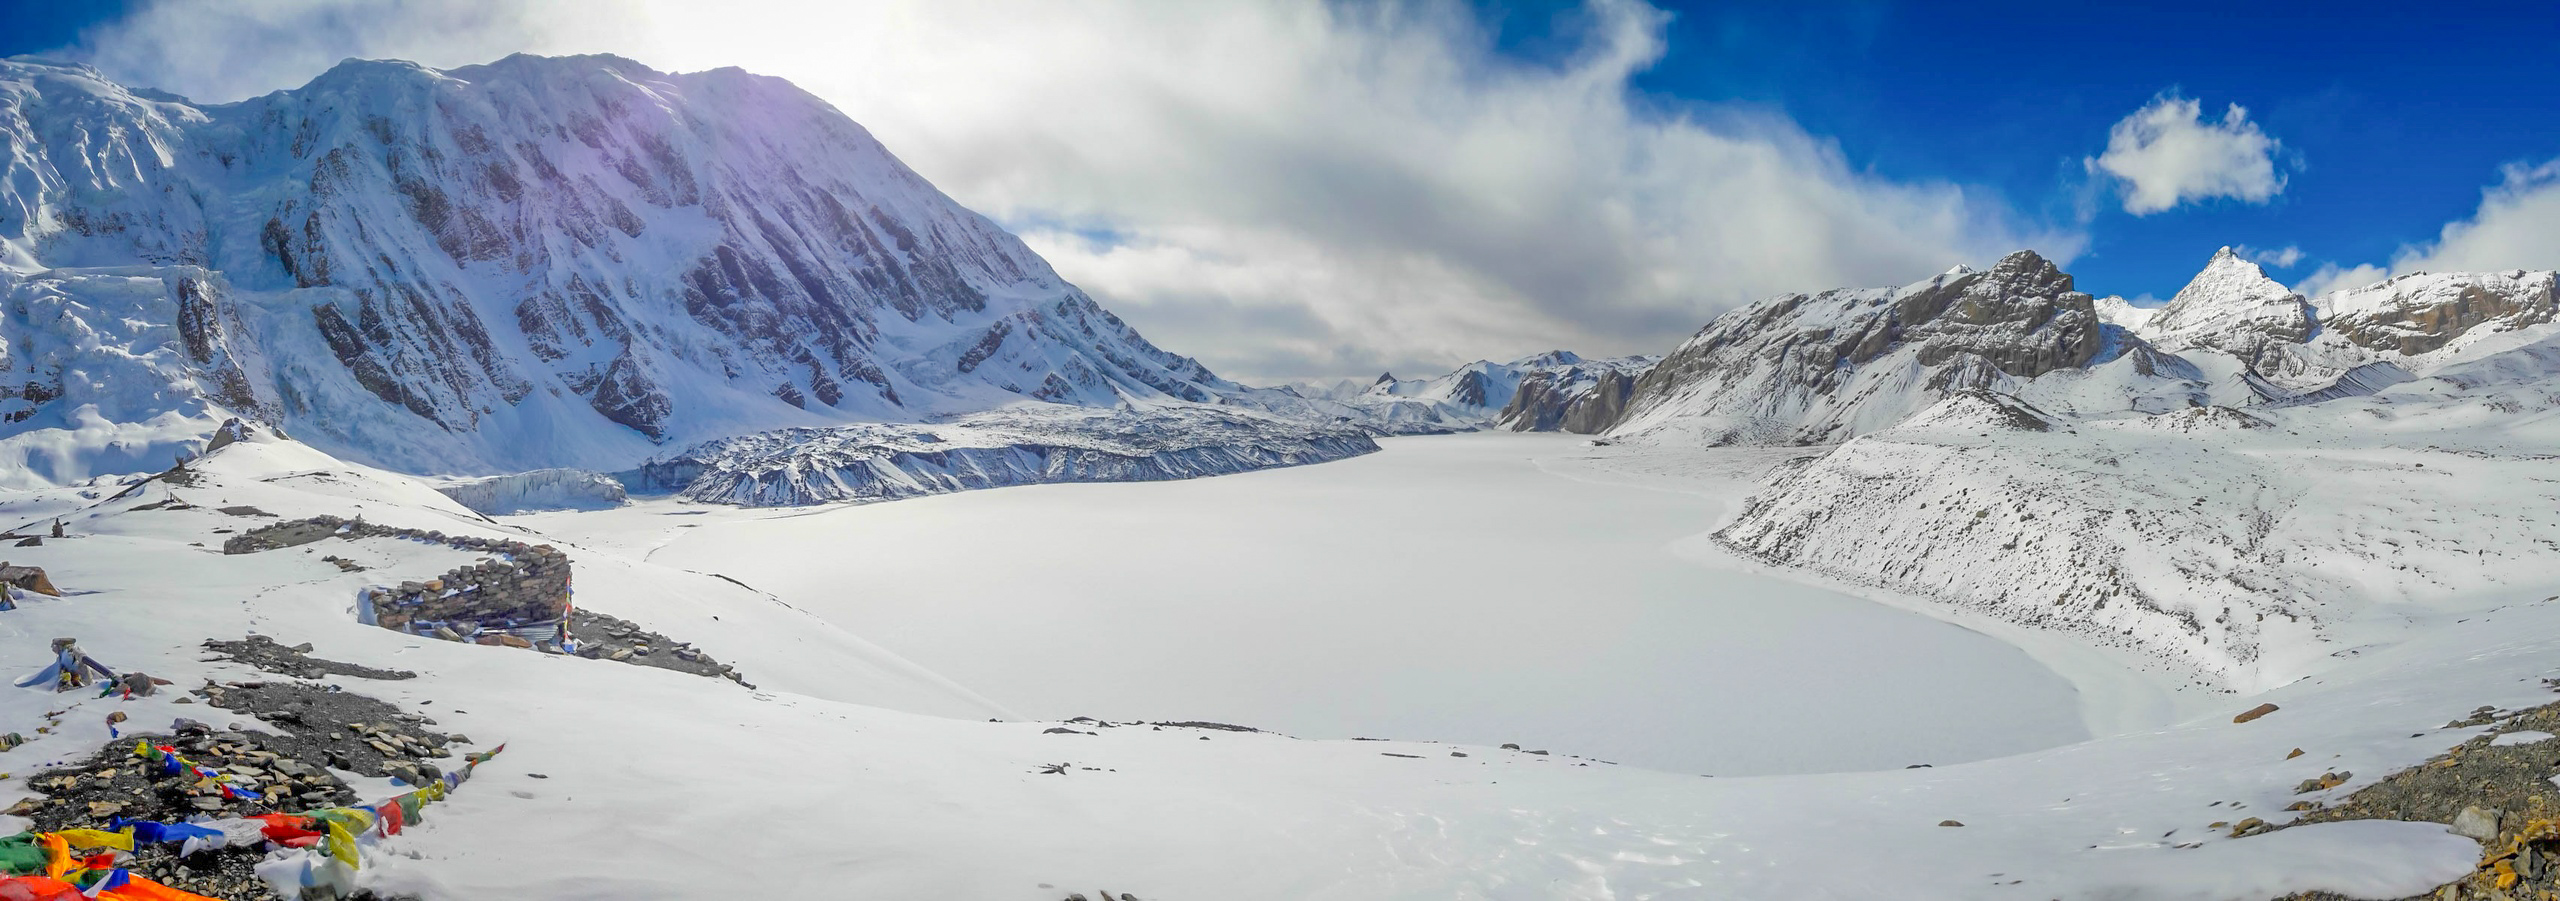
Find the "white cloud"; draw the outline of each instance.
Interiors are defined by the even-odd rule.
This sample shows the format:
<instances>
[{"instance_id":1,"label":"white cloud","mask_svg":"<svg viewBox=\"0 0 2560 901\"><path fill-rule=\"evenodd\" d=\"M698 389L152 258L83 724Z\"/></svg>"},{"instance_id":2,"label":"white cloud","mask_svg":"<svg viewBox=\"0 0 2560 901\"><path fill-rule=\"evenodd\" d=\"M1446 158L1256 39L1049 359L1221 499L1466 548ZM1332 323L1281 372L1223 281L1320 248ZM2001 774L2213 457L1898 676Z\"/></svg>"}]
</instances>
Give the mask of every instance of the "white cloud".
<instances>
[{"instance_id":1,"label":"white cloud","mask_svg":"<svg viewBox=\"0 0 2560 901\"><path fill-rule=\"evenodd\" d=\"M2386 279L2393 273L2383 266L2368 264L2344 266L2328 261L2290 289L2296 293L2308 298L2316 298L2331 291L2365 286Z\"/></svg>"},{"instance_id":2,"label":"white cloud","mask_svg":"<svg viewBox=\"0 0 2560 901\"><path fill-rule=\"evenodd\" d=\"M2263 132L2239 104L2230 105L2218 122L2204 120L2201 102L2166 93L2112 126L2104 154L2083 160L2087 172L2109 176L2120 186L2125 211L2138 216L2165 211L2185 203L2228 197L2250 203L2265 203L2284 189L2287 179L2276 170L2275 155L2281 143Z\"/></svg>"},{"instance_id":3,"label":"white cloud","mask_svg":"<svg viewBox=\"0 0 2560 901\"><path fill-rule=\"evenodd\" d=\"M2327 263L2294 290L2309 297L2331 290L2364 286L2395 274L2418 272L2493 271L2519 269L2560 269L2560 158L2537 165L2511 164L2502 169L2500 182L2483 190L2482 201L2471 217L2444 225L2434 242L2402 246L2387 266L2366 264L2346 267Z\"/></svg>"},{"instance_id":4,"label":"white cloud","mask_svg":"<svg viewBox=\"0 0 2560 901\"><path fill-rule=\"evenodd\" d=\"M1715 313L1763 295L1844 285L1895 284L2028 245L2065 262L2081 250L2082 236L2022 225L2005 202L1955 184L1892 181L1858 170L1831 144L1770 113L1679 106L1633 92L1628 82L1664 54L1665 13L1635 0L1590 0L1578 51L1555 63L1499 55L1483 22L1456 2L1363 5L1254 0L1170 4L1130 0L1062 4L927 0L702 4L687 0L405 3L391 0L164 0L90 36L76 51L116 76L216 101L301 83L344 56L397 57L448 68L514 52L615 52L675 71L733 65L788 78L836 104L947 193L1020 229L1058 268L1164 345L1245 379L1285 379L1438 368L1563 346L1587 353L1663 352Z\"/></svg>"},{"instance_id":5,"label":"white cloud","mask_svg":"<svg viewBox=\"0 0 2560 901\"><path fill-rule=\"evenodd\" d=\"M2537 165L2511 164L2503 168L2501 182L2484 190L2482 201L2472 218L2446 224L2433 244L2406 248L2393 259L2396 271L2478 271L2523 268L2547 269L2560 268L2560 158Z\"/></svg>"},{"instance_id":6,"label":"white cloud","mask_svg":"<svg viewBox=\"0 0 2560 901\"><path fill-rule=\"evenodd\" d=\"M2291 245L2278 249L2254 248L2243 244L2235 250L2242 257L2262 265L2282 269L2293 268L2303 260L2305 253L2297 246Z\"/></svg>"}]
</instances>

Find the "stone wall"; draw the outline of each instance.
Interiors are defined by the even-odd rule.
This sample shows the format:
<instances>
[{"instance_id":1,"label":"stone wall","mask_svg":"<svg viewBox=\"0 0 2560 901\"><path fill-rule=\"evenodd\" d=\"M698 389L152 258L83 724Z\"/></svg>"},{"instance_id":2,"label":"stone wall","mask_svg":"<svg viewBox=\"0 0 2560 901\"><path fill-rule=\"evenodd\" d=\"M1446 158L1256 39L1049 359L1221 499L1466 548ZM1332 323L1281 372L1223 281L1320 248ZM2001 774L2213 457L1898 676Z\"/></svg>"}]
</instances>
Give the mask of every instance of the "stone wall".
<instances>
[{"instance_id":1,"label":"stone wall","mask_svg":"<svg viewBox=\"0 0 2560 901\"><path fill-rule=\"evenodd\" d=\"M393 630L454 640L470 640L531 646L538 641L558 642L559 627L570 613L571 565L568 556L552 547L509 540L445 534L439 531L388 527L326 515L274 524L232 537L225 542L225 554L242 554L306 544L332 536L350 539L383 537L433 542L460 550L486 552L491 557L449 571L434 578L366 588L362 598L374 623Z\"/></svg>"}]
</instances>

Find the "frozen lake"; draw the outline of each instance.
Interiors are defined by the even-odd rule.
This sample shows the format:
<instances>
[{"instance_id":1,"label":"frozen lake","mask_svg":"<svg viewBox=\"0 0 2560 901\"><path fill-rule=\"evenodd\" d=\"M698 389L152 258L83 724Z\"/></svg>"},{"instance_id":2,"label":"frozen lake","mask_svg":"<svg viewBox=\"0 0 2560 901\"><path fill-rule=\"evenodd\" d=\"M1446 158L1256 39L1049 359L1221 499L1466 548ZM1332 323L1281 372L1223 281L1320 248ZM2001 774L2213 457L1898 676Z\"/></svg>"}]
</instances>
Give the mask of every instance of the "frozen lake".
<instances>
[{"instance_id":1,"label":"frozen lake","mask_svg":"<svg viewBox=\"0 0 2560 901\"><path fill-rule=\"evenodd\" d=\"M613 512L539 517L544 529L658 547L652 560L739 577L1031 717L1225 721L1312 738L1369 737L1510 743L1674 771L1729 775L1872 769L1973 760L2087 738L2072 684L2003 641L1906 611L1753 572L1713 551L1702 537L1749 488L1713 466L1621 466L1573 437L1488 434L1389 440L1385 452L1338 463L1183 482L1034 486L802 512L717 510L659 502Z\"/></svg>"}]
</instances>

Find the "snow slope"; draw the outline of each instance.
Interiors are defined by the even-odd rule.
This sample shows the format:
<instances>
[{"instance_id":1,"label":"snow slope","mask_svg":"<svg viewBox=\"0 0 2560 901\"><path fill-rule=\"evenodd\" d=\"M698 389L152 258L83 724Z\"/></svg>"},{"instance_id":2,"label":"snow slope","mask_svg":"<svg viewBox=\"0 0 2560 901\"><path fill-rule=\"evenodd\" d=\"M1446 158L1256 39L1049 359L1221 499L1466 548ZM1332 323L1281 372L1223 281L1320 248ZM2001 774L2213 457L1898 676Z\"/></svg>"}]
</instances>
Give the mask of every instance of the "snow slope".
<instances>
[{"instance_id":1,"label":"snow slope","mask_svg":"<svg viewBox=\"0 0 2560 901\"><path fill-rule=\"evenodd\" d=\"M1061 278L1017 239L933 189L837 110L784 82L731 69L667 75L617 57L515 58L443 72L400 62L347 61L303 87L220 107L129 91L83 67L30 60L0 61L0 361L0 462L18 484L70 482L97 473L157 470L226 414L264 420L344 457L414 472L481 473L559 466L614 470L701 440L774 428L917 418L1029 402L1108 406L1130 398L1203 400L1238 387L1150 343Z\"/></svg>"},{"instance_id":2,"label":"snow slope","mask_svg":"<svg viewBox=\"0 0 2560 901\"><path fill-rule=\"evenodd\" d=\"M996 722L898 712L877 704L979 716L988 706L754 590L572 543L582 603L700 643L762 684L761 691L668 671L413 638L353 624L347 601L369 574L340 572L298 549L232 557L189 546L239 522L210 504L253 504L288 517L330 511L474 534L509 535L423 485L264 439L216 452L176 494L201 506L140 509L172 490L159 484L72 520L77 537L19 551L78 594L0 614L0 667L41 668L49 635L77 635L99 659L176 680L250 678L237 664L201 661L196 642L252 629L317 644L320 655L419 671L410 682L332 681L409 705L506 752L364 871L377 887L434 898L707 898L737 893L1041 899L1108 888L1147 898L1914 898L2048 897L2138 899L2256 898L2315 887L2375 898L2415 893L2468 870L2479 849L2433 824L2343 823L2230 840L2204 824L2242 813L2283 822L2293 783L2327 769L2353 769L2346 791L2476 732L2432 727L2479 704L2517 705L2548 697L2531 679L2560 665L2560 605L2524 604L2453 619L2423 612L2407 640L2342 661L2322 678L2264 694L2284 710L2243 726L2221 713L2172 726L1972 764L1837 775L1701 779L1573 758L1417 741L1320 741L1192 728ZM63 728L0 756L19 774L105 742L104 709L128 711L138 723L229 714L160 697L126 702L0 692L0 718L23 725L67 704ZM338 547L385 572L440 567L443 547L368 540Z\"/></svg>"}]
</instances>

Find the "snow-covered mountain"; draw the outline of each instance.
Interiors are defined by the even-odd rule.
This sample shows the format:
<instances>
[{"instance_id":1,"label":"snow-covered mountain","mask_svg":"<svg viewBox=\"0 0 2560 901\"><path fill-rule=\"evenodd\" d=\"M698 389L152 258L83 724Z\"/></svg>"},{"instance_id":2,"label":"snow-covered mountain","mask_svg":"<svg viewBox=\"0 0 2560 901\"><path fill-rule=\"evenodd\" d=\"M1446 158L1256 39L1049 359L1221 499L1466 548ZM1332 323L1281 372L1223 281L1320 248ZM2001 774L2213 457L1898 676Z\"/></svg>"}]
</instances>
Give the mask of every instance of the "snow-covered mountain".
<instances>
[{"instance_id":1,"label":"snow-covered mountain","mask_svg":"<svg viewBox=\"0 0 2560 901\"><path fill-rule=\"evenodd\" d=\"M1737 553L1910 595L2021 626L2076 633L2092 644L2122 647L2211 685L2254 692L2306 676L2340 648L2341 628L2377 606L2460 593L2506 592L2560 566L2560 524L2506 512L2560 503L2538 475L2560 443L2547 423L2560 408L2560 343L2552 272L2414 274L2306 300L2225 248L2166 306L2146 307L2071 291L2070 278L2023 251L1981 274L1961 270L1911 287L1787 295L1720 318L1644 379L1613 435L1657 443L1838 443L1776 475L1715 537Z\"/></svg>"},{"instance_id":2,"label":"snow-covered mountain","mask_svg":"<svg viewBox=\"0 0 2560 901\"><path fill-rule=\"evenodd\" d=\"M2073 417L2160 413L2201 405L2293 405L2361 395L2432 374L2447 365L2525 342L2557 314L2553 272L2417 273L2305 300L2225 247L2167 305L2152 307L2075 291L2071 277L2028 250L2012 254L1982 273L1962 267L1916 285L1781 295L1718 317L1640 381L1609 433L1613 438L1707 444L1826 444L1890 428L1962 390L1986 388Z\"/></svg>"},{"instance_id":3,"label":"snow-covered mountain","mask_svg":"<svg viewBox=\"0 0 2560 901\"><path fill-rule=\"evenodd\" d=\"M1190 359L1159 349L1060 277L1016 238L935 190L842 113L786 82L730 69L668 75L617 57L515 58L443 72L407 63L347 61L302 88L217 107L116 85L84 67L25 60L0 62L0 367L0 443L18 482L68 481L94 473L160 468L231 413L264 419L340 456L415 472L482 472L556 466L616 469L697 441L773 428L913 420L1031 401L1102 407L1129 399L1206 401L1239 388Z\"/></svg>"},{"instance_id":4,"label":"snow-covered mountain","mask_svg":"<svg viewBox=\"0 0 2560 901\"><path fill-rule=\"evenodd\" d=\"M2332 291L2314 300L2301 297L2265 275L2259 267L2224 247L2170 303L2160 308L2140 308L2111 299L2101 304L2102 316L2162 351L2192 356L2196 351L2219 351L2245 364L2246 372L2235 373L2251 390L2250 402L2288 402L2369 392L2374 387L2429 373L2473 347L2553 320L2556 311L2553 272L2411 273L2366 286Z\"/></svg>"},{"instance_id":5,"label":"snow-covered mountain","mask_svg":"<svg viewBox=\"0 0 2560 901\"><path fill-rule=\"evenodd\" d=\"M1514 431L1557 431L1580 434L1596 434L1614 424L1622 415L1638 378L1663 358L1649 355L1589 361L1561 351L1533 359L1544 363L1521 377L1510 401L1498 412L1496 425Z\"/></svg>"},{"instance_id":6,"label":"snow-covered mountain","mask_svg":"<svg viewBox=\"0 0 2560 901\"><path fill-rule=\"evenodd\" d=\"M2135 333L2159 348L2171 352L2205 349L2224 351L2260 370L2281 369L2285 346L2301 344L2312 335L2316 319L2304 298L2266 277L2260 268L2224 246L2209 261L2206 267Z\"/></svg>"},{"instance_id":7,"label":"snow-covered mountain","mask_svg":"<svg viewBox=\"0 0 2560 901\"><path fill-rule=\"evenodd\" d=\"M1622 404L1634 377L1654 365L1661 357L1645 355L1590 360L1566 350L1553 350L1504 363L1478 360L1431 379L1399 379L1390 371L1369 382L1346 381L1335 384L1290 386L1285 398L1268 391L1248 392L1237 401L1281 412L1354 422L1386 435L1432 434L1500 427L1518 431L1594 431L1615 419L1614 410Z\"/></svg>"},{"instance_id":8,"label":"snow-covered mountain","mask_svg":"<svg viewBox=\"0 0 2560 901\"><path fill-rule=\"evenodd\" d=\"M2018 251L1981 272L1962 266L1920 283L1894 288L1843 289L1775 297L1718 317L1639 380L1611 434L1714 444L1809 444L1833 442L1893 425L1959 389L2001 386L2122 356L2104 334L2090 295L2075 290L2072 278L2032 251Z\"/></svg>"}]
</instances>

